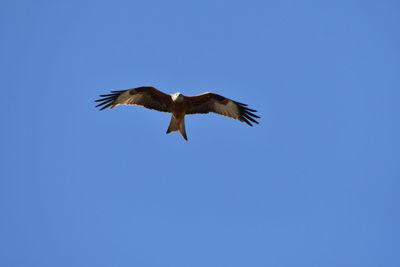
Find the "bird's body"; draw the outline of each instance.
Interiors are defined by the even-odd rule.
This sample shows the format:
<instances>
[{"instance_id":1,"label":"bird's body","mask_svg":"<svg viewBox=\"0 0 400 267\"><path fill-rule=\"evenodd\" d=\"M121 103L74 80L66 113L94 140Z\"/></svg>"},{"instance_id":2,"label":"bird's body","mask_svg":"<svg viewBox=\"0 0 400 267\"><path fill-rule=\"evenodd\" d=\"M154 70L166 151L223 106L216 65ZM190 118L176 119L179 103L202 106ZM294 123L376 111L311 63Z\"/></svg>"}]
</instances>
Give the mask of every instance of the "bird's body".
<instances>
[{"instance_id":1,"label":"bird's body","mask_svg":"<svg viewBox=\"0 0 400 267\"><path fill-rule=\"evenodd\" d=\"M175 118L180 118L186 114L187 110L187 108L185 96L179 93L177 93L171 96L173 102L172 105L173 105L172 109L172 113Z\"/></svg>"},{"instance_id":2,"label":"bird's body","mask_svg":"<svg viewBox=\"0 0 400 267\"><path fill-rule=\"evenodd\" d=\"M186 141L187 139L185 124L185 115L212 112L239 120L252 126L251 122L259 124L254 118L261 118L251 112L257 112L249 108L244 104L237 102L216 94L210 93L204 93L200 95L188 97L180 93L176 93L171 95L164 93L152 87L146 86L126 90L116 91L112 91L111 94L101 95L101 99L95 100L100 103L95 107L101 107L100 110L110 107L113 108L119 105L140 105L150 109L172 113L171 120L167 133L179 131Z\"/></svg>"},{"instance_id":3,"label":"bird's body","mask_svg":"<svg viewBox=\"0 0 400 267\"><path fill-rule=\"evenodd\" d=\"M173 102L172 105L172 115L170 124L166 133L170 133L176 131L180 131L181 135L183 136L185 140L188 140L187 137L185 126L185 121L184 121L187 110L185 98L181 93L177 93L172 95L171 96Z\"/></svg>"}]
</instances>

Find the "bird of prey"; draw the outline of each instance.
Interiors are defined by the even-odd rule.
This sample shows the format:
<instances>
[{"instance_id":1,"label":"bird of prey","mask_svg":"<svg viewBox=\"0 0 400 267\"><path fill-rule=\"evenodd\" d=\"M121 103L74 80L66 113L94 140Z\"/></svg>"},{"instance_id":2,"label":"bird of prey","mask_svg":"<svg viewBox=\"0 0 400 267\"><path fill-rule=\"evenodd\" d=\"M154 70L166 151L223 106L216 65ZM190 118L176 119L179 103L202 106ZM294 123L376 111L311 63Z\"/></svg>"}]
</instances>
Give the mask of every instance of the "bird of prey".
<instances>
[{"instance_id":1,"label":"bird of prey","mask_svg":"<svg viewBox=\"0 0 400 267\"><path fill-rule=\"evenodd\" d=\"M146 108L164 112L172 113L171 119L167 134L175 131L179 131L185 140L188 140L185 127L185 115L211 112L233 118L246 123L252 127L252 123L259 124L254 118L261 118L254 114L255 110L248 108L246 104L240 103L224 97L220 95L209 92L194 96L185 96L180 93L176 93L171 95L162 92L153 87L146 86L125 90L111 91L111 94L99 95L103 98L94 101L101 102L96 106L102 110L109 107L113 108L119 105L138 105Z\"/></svg>"}]
</instances>

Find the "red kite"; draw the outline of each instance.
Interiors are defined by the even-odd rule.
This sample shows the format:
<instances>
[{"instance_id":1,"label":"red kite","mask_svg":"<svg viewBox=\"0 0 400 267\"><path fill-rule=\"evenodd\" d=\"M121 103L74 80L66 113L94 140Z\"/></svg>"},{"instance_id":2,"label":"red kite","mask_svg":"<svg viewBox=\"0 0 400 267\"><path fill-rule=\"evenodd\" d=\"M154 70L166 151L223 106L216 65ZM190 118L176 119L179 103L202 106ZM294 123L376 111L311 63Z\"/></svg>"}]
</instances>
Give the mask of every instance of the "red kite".
<instances>
[{"instance_id":1,"label":"red kite","mask_svg":"<svg viewBox=\"0 0 400 267\"><path fill-rule=\"evenodd\" d=\"M101 107L100 110L110 107L113 108L119 105L137 105L158 111L172 113L171 121L168 129L167 134L178 130L186 141L187 139L184 116L190 114L207 113L211 112L233 118L246 123L252 127L252 122L258 124L254 118L261 118L253 113L257 111L249 108L247 104L240 103L216 94L208 92L200 95L188 97L178 93L170 95L162 92L153 87L146 86L125 90L111 91L111 94L100 95L102 98L95 101L100 103L95 107Z\"/></svg>"}]
</instances>

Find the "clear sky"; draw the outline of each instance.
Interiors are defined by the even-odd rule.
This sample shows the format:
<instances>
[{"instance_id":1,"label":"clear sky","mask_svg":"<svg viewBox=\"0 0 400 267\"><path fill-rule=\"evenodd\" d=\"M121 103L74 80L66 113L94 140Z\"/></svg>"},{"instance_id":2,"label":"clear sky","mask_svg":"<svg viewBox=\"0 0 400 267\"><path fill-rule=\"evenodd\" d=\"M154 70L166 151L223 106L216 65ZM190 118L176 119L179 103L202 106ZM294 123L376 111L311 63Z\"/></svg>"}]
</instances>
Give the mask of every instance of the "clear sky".
<instances>
[{"instance_id":1,"label":"clear sky","mask_svg":"<svg viewBox=\"0 0 400 267\"><path fill-rule=\"evenodd\" d=\"M275 266L342 266L400 266L400 152L399 99L400 95L400 3L396 1L175 1L17 1L0 2L1 143L0 214L0 267L140 266L203 267ZM180 92L188 96L211 91L247 104L260 112L261 124L251 127L238 121L213 114L190 116L186 121L189 143L177 133L165 134L171 116L139 107L125 107L99 112L94 107L94 100L102 93L150 84L168 93Z\"/></svg>"}]
</instances>

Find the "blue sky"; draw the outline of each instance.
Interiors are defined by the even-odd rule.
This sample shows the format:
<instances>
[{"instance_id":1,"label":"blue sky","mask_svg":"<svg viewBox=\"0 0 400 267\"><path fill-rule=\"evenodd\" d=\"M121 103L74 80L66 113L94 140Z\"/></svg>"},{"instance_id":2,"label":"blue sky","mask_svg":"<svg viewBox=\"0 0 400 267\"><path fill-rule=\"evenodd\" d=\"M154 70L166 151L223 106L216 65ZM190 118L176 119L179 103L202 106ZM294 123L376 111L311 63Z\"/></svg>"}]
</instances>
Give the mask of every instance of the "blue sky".
<instances>
[{"instance_id":1,"label":"blue sky","mask_svg":"<svg viewBox=\"0 0 400 267\"><path fill-rule=\"evenodd\" d=\"M393 1L172 1L1 1L0 6L0 68L2 75L1 135L0 224L0 266L27 266L288 266L400 266L399 164L400 32L400 3ZM198 115L186 119L189 142L185 142L177 133L165 135L170 115L135 107L125 107L99 112L94 107L94 101L100 93L151 84L168 93L180 92L190 95L211 91L250 105L262 115L261 124L254 127L217 115Z\"/></svg>"}]
</instances>

